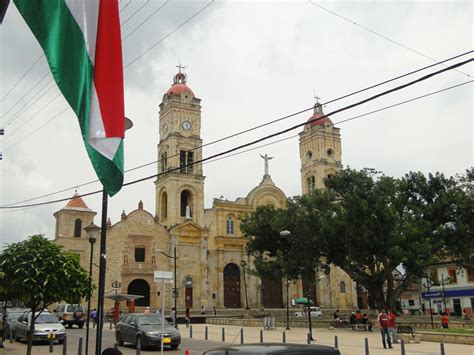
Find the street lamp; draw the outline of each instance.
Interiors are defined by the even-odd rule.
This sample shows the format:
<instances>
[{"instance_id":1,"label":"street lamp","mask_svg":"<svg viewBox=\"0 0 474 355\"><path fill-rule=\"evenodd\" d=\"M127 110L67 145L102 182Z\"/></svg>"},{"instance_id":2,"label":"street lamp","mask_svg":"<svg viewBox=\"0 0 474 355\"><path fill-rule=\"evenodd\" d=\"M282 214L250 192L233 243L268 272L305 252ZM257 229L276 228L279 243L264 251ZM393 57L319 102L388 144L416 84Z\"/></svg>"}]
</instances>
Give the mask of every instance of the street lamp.
<instances>
[{"instance_id":1,"label":"street lamp","mask_svg":"<svg viewBox=\"0 0 474 355\"><path fill-rule=\"evenodd\" d=\"M287 320L286 330L290 330L289 323L289 286L291 281L289 279L287 275L286 280L286 294L287 298L286 302ZM285 230L280 232L280 236L285 237L287 237L291 235L291 232L287 230Z\"/></svg>"},{"instance_id":2,"label":"street lamp","mask_svg":"<svg viewBox=\"0 0 474 355\"><path fill-rule=\"evenodd\" d=\"M84 229L88 236L88 240L90 244L90 258L89 279L89 283L88 304L87 308L86 329L86 335L85 354L88 355L89 334L90 314L92 287L92 277L93 255L93 246L97 239L100 229L97 225L95 225L92 220L91 224L84 228Z\"/></svg>"},{"instance_id":3,"label":"street lamp","mask_svg":"<svg viewBox=\"0 0 474 355\"><path fill-rule=\"evenodd\" d=\"M430 317L431 321L432 329L434 329L433 312L432 313L431 297L430 292L431 282L432 282L427 275L425 275L426 283L422 284L425 288L427 288L428 293L429 309Z\"/></svg>"},{"instance_id":4,"label":"street lamp","mask_svg":"<svg viewBox=\"0 0 474 355\"><path fill-rule=\"evenodd\" d=\"M309 335L309 340L313 341L314 340L312 336L312 328L311 315L310 300L309 295L310 297L310 290L308 286L307 291L307 298L308 316ZM325 275L321 275L315 279L314 286L320 280L325 278Z\"/></svg>"},{"instance_id":5,"label":"street lamp","mask_svg":"<svg viewBox=\"0 0 474 355\"><path fill-rule=\"evenodd\" d=\"M245 310L250 310L249 306L248 305L248 296L247 292L246 275L246 268L247 264L245 260L241 260L240 265L243 271L244 285L245 297L246 305Z\"/></svg>"},{"instance_id":6,"label":"street lamp","mask_svg":"<svg viewBox=\"0 0 474 355\"><path fill-rule=\"evenodd\" d=\"M291 281L287 275L286 280L286 294L287 298L286 303L286 312L287 310L286 319L287 317L286 324L286 330L290 330L290 328L289 323L290 325L289 318L289 288Z\"/></svg>"},{"instance_id":7,"label":"street lamp","mask_svg":"<svg viewBox=\"0 0 474 355\"><path fill-rule=\"evenodd\" d=\"M162 250L158 250L161 254L171 259L173 259L174 277L174 281L173 296L174 300L175 318L175 328L178 328L178 323L177 318L178 320L177 299L178 295L177 280L177 261L176 250L176 246L174 246L173 249L173 256L169 255Z\"/></svg>"},{"instance_id":8,"label":"street lamp","mask_svg":"<svg viewBox=\"0 0 474 355\"><path fill-rule=\"evenodd\" d=\"M446 306L445 289L445 285L448 285L450 283L450 279L448 276L445 280L443 272L442 274L441 272L441 279L442 293L443 297L444 311L445 312L447 313L446 308L447 308Z\"/></svg>"}]
</instances>

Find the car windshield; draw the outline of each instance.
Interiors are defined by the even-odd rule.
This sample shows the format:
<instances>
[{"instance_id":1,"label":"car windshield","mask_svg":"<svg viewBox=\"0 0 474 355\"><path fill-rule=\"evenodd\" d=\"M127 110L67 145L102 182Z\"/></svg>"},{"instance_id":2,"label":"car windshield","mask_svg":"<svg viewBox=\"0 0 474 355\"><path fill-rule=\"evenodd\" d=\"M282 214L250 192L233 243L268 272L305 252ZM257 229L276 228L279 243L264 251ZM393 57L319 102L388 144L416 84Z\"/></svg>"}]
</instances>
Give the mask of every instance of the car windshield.
<instances>
[{"instance_id":1,"label":"car windshield","mask_svg":"<svg viewBox=\"0 0 474 355\"><path fill-rule=\"evenodd\" d=\"M137 317L137 323L140 325L161 325L162 323L162 319L160 316L156 315L145 315L143 316ZM165 319L165 325L169 324L168 323Z\"/></svg>"},{"instance_id":2,"label":"car windshield","mask_svg":"<svg viewBox=\"0 0 474 355\"><path fill-rule=\"evenodd\" d=\"M50 314L42 314L40 315L39 315L35 322L36 324L53 323L57 323L59 322L57 318Z\"/></svg>"},{"instance_id":3,"label":"car windshield","mask_svg":"<svg viewBox=\"0 0 474 355\"><path fill-rule=\"evenodd\" d=\"M66 312L75 312L79 310L79 311L83 311L82 306L78 305L68 305L66 309Z\"/></svg>"}]
</instances>

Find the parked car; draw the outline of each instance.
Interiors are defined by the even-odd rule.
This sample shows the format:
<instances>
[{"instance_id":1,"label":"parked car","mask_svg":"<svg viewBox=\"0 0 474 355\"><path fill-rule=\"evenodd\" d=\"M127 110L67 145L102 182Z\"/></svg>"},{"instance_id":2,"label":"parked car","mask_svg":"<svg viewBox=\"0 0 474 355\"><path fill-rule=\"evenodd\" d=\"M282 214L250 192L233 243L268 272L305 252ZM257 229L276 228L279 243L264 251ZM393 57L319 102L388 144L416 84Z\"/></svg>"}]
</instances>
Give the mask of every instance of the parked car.
<instances>
[{"instance_id":1,"label":"parked car","mask_svg":"<svg viewBox=\"0 0 474 355\"><path fill-rule=\"evenodd\" d=\"M51 336L61 344L63 343L66 333L64 326L59 321L55 316L48 312L44 311L36 318L35 324L35 328L33 336L33 341L49 340ZM27 340L27 335L30 330L31 320L31 312L29 313L24 313L20 315L17 321L14 325L14 339L18 341L23 339Z\"/></svg>"},{"instance_id":2,"label":"parked car","mask_svg":"<svg viewBox=\"0 0 474 355\"><path fill-rule=\"evenodd\" d=\"M181 342L181 337L178 329L175 328L164 319L164 333L162 334L162 317L155 314L139 314L129 314L125 316L117 323L115 333L116 341L121 347L126 341L141 347L146 346L160 346L162 336L164 345L169 346L173 350L177 349Z\"/></svg>"},{"instance_id":3,"label":"parked car","mask_svg":"<svg viewBox=\"0 0 474 355\"><path fill-rule=\"evenodd\" d=\"M258 344L253 344L237 345L225 346L210 350L203 353L209 355L224 355L232 353L251 354L303 354L334 355L341 355L339 350L329 346L317 345L291 344L273 343L260 343Z\"/></svg>"},{"instance_id":4,"label":"parked car","mask_svg":"<svg viewBox=\"0 0 474 355\"><path fill-rule=\"evenodd\" d=\"M319 317L323 315L321 309L318 307L312 306L310 307L311 313L311 317ZM304 317L305 315L306 314L302 311L299 311L294 313L294 315L297 317Z\"/></svg>"},{"instance_id":5,"label":"parked car","mask_svg":"<svg viewBox=\"0 0 474 355\"><path fill-rule=\"evenodd\" d=\"M5 324L5 334L6 338L9 338L10 332L10 328L14 337L14 331L17 320L21 315L28 312L28 309L24 308L7 308L5 317L6 319ZM2 317L3 319L3 314Z\"/></svg>"},{"instance_id":6,"label":"parked car","mask_svg":"<svg viewBox=\"0 0 474 355\"><path fill-rule=\"evenodd\" d=\"M65 326L72 328L73 325L77 325L81 330L84 326L85 322L85 312L83 306L78 304L60 304L54 312L54 314L62 323Z\"/></svg>"}]
</instances>

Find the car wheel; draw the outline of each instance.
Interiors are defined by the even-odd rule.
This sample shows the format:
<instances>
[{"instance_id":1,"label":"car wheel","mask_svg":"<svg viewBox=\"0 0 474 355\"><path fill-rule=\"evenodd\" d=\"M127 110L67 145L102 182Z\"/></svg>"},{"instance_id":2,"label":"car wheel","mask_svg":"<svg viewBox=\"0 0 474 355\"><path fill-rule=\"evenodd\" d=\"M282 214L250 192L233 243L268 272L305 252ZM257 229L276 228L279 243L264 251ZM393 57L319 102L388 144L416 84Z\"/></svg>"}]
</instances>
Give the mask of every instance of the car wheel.
<instances>
[{"instance_id":1,"label":"car wheel","mask_svg":"<svg viewBox=\"0 0 474 355\"><path fill-rule=\"evenodd\" d=\"M78 324L79 329L83 329L84 325L84 323L79 323L81 324Z\"/></svg>"},{"instance_id":2,"label":"car wheel","mask_svg":"<svg viewBox=\"0 0 474 355\"><path fill-rule=\"evenodd\" d=\"M140 335L138 335L136 339L136 348L138 348L142 349L142 340Z\"/></svg>"},{"instance_id":3,"label":"car wheel","mask_svg":"<svg viewBox=\"0 0 474 355\"><path fill-rule=\"evenodd\" d=\"M124 342L122 339L120 332L117 332L116 335L116 341L119 346L123 346Z\"/></svg>"},{"instance_id":4,"label":"car wheel","mask_svg":"<svg viewBox=\"0 0 474 355\"><path fill-rule=\"evenodd\" d=\"M179 346L179 344L172 344L171 346L171 350L177 350Z\"/></svg>"},{"instance_id":5,"label":"car wheel","mask_svg":"<svg viewBox=\"0 0 474 355\"><path fill-rule=\"evenodd\" d=\"M64 344L64 339L59 339L58 342L58 344Z\"/></svg>"}]
</instances>

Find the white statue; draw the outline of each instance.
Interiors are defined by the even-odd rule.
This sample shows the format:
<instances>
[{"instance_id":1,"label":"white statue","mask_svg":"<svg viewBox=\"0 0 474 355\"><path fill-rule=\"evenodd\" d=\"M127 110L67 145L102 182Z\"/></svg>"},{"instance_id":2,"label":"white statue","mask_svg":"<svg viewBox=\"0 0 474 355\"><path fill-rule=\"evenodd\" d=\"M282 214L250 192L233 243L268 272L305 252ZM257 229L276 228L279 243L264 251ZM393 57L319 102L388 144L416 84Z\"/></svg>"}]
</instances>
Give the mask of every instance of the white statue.
<instances>
[{"instance_id":1,"label":"white statue","mask_svg":"<svg viewBox=\"0 0 474 355\"><path fill-rule=\"evenodd\" d=\"M264 156L260 154L260 155L265 161L265 175L269 175L268 170L269 170L268 165L268 160L270 160L274 158L275 157L270 157L266 154L264 155L266 156Z\"/></svg>"},{"instance_id":2,"label":"white statue","mask_svg":"<svg viewBox=\"0 0 474 355\"><path fill-rule=\"evenodd\" d=\"M189 204L186 205L185 214L185 218L187 219L191 219L191 212Z\"/></svg>"}]
</instances>

